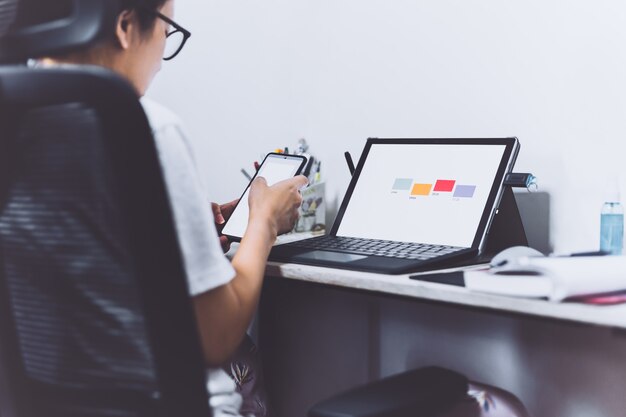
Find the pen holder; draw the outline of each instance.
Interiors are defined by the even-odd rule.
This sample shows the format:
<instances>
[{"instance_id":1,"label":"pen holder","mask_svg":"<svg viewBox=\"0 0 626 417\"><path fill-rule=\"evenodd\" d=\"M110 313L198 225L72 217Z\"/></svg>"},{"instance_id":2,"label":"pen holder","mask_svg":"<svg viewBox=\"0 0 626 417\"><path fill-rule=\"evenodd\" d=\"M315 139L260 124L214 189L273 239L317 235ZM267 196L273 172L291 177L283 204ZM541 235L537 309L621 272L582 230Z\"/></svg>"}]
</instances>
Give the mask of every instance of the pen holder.
<instances>
[{"instance_id":1,"label":"pen holder","mask_svg":"<svg viewBox=\"0 0 626 417\"><path fill-rule=\"evenodd\" d=\"M319 232L325 230L325 214L326 210L325 197L325 182L321 182L312 185L302 190L303 203L300 209L300 217L294 229L294 232Z\"/></svg>"}]
</instances>

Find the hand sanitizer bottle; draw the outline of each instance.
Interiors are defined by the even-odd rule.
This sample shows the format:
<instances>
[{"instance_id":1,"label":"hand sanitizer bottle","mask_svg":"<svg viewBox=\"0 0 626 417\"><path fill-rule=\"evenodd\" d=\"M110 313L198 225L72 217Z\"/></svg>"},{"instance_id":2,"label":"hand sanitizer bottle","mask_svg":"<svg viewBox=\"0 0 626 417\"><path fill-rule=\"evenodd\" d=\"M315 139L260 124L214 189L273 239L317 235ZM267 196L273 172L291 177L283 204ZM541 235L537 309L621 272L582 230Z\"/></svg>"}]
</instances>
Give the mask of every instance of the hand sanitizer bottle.
<instances>
[{"instance_id":1,"label":"hand sanitizer bottle","mask_svg":"<svg viewBox=\"0 0 626 417\"><path fill-rule=\"evenodd\" d=\"M600 250L609 252L613 255L621 255L623 250L624 220L624 209L620 202L620 198L619 189L616 182L613 190L612 190L602 208L601 217Z\"/></svg>"}]
</instances>

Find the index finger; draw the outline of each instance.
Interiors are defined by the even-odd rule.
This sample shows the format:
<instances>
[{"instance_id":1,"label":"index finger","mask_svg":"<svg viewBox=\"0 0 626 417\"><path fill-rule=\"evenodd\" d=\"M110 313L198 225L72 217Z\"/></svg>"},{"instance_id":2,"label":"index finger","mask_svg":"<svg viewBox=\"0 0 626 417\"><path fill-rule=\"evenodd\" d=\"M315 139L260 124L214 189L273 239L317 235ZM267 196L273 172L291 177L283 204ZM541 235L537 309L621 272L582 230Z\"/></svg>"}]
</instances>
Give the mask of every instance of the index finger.
<instances>
[{"instance_id":1,"label":"index finger","mask_svg":"<svg viewBox=\"0 0 626 417\"><path fill-rule=\"evenodd\" d=\"M216 223L221 225L221 224L225 223L225 220L222 213L221 208L217 203L211 203L213 213L214 217Z\"/></svg>"},{"instance_id":2,"label":"index finger","mask_svg":"<svg viewBox=\"0 0 626 417\"><path fill-rule=\"evenodd\" d=\"M220 208L221 213L224 218L229 217L230 217L232 213L236 207L239 201L239 199L238 199L231 202L221 205Z\"/></svg>"},{"instance_id":3,"label":"index finger","mask_svg":"<svg viewBox=\"0 0 626 417\"><path fill-rule=\"evenodd\" d=\"M298 175L289 180L290 181L298 188L296 189L301 189L305 187L309 184L309 181L307 177L303 175Z\"/></svg>"}]
</instances>

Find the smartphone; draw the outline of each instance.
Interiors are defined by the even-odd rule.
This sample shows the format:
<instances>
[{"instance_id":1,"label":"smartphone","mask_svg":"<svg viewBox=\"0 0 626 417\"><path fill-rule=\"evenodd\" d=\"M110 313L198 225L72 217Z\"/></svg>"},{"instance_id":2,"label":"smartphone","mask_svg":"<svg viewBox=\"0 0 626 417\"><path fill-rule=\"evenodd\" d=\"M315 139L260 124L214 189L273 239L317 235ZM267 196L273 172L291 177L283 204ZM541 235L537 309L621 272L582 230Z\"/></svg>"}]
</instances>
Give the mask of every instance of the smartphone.
<instances>
[{"instance_id":1,"label":"smartphone","mask_svg":"<svg viewBox=\"0 0 626 417\"><path fill-rule=\"evenodd\" d=\"M249 212L248 198L251 184L257 176L261 176L265 178L269 186L271 186L279 182L293 177L301 173L307 162L307 158L300 155L292 155L276 153L269 153L265 158L255 175L247 187L230 217L222 229L222 234L230 239L234 241L240 241L243 236L248 224Z\"/></svg>"}]
</instances>

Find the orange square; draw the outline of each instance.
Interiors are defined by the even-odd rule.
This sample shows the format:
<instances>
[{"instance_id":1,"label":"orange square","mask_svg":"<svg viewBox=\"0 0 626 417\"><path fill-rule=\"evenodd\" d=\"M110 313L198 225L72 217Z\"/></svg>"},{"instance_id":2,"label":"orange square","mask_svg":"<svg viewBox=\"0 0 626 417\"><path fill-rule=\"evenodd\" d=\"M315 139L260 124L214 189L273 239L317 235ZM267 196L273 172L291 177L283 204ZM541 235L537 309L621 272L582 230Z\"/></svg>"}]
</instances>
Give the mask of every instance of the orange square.
<instances>
[{"instance_id":1,"label":"orange square","mask_svg":"<svg viewBox=\"0 0 626 417\"><path fill-rule=\"evenodd\" d=\"M411 195L415 195L428 196L430 193L432 188L432 184L415 184L412 189L411 194Z\"/></svg>"}]
</instances>

